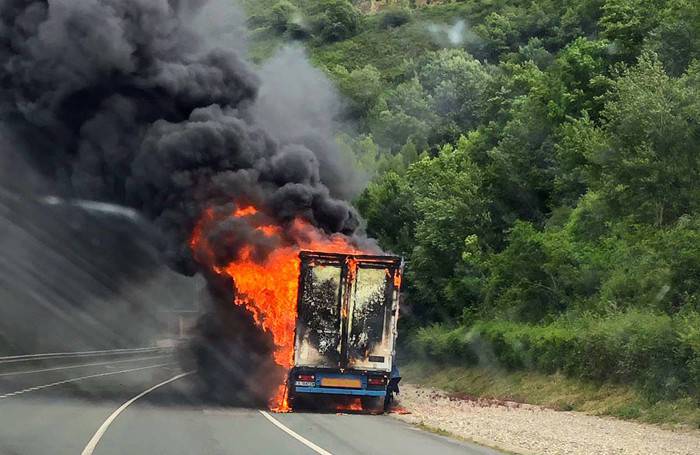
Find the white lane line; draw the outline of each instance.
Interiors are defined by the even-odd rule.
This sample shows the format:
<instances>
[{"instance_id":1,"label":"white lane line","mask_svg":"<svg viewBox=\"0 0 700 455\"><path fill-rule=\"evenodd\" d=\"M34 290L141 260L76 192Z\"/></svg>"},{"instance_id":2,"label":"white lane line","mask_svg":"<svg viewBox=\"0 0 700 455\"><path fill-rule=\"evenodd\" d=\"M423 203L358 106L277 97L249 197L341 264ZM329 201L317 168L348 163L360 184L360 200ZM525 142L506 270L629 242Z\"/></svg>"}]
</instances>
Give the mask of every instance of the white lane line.
<instances>
[{"instance_id":1,"label":"white lane line","mask_svg":"<svg viewBox=\"0 0 700 455\"><path fill-rule=\"evenodd\" d=\"M91 378L106 376L154 368L172 365L174 363L164 363L162 364L154 365L112 372L103 373L84 376L56 382L48 384L37 386L5 394L0 396L0 399L3 399L23 394L29 392L43 389L55 386L78 381Z\"/></svg>"},{"instance_id":2,"label":"white lane line","mask_svg":"<svg viewBox=\"0 0 700 455\"><path fill-rule=\"evenodd\" d=\"M0 373L0 377L13 376L46 372L86 367L108 365L149 360L160 358L169 357L169 353L164 355L154 356L131 359L93 363L73 365L69 366L48 368L28 371L21 371L5 373Z\"/></svg>"},{"instance_id":3,"label":"white lane line","mask_svg":"<svg viewBox=\"0 0 700 455\"><path fill-rule=\"evenodd\" d=\"M332 455L331 453L313 443L284 425L276 419L271 416L268 412L261 410L258 411L268 420L283 431L297 440L311 449L317 453L321 455Z\"/></svg>"},{"instance_id":4,"label":"white lane line","mask_svg":"<svg viewBox=\"0 0 700 455\"><path fill-rule=\"evenodd\" d=\"M80 454L83 455L92 455L100 440L114 420L118 417L118 415L134 402L152 391L160 387L193 373L195 371L190 371L178 375L160 383L150 388L129 400L123 404L108 417L98 429Z\"/></svg>"},{"instance_id":5,"label":"white lane line","mask_svg":"<svg viewBox=\"0 0 700 455\"><path fill-rule=\"evenodd\" d=\"M118 349L113 350L91 351L70 352L50 353L29 354L13 356L6 356L0 357L0 363L8 363L27 360L34 360L64 357L75 357L101 355L115 355L133 353L143 353L161 350L167 350L171 348L152 347L147 348L140 348Z\"/></svg>"}]
</instances>

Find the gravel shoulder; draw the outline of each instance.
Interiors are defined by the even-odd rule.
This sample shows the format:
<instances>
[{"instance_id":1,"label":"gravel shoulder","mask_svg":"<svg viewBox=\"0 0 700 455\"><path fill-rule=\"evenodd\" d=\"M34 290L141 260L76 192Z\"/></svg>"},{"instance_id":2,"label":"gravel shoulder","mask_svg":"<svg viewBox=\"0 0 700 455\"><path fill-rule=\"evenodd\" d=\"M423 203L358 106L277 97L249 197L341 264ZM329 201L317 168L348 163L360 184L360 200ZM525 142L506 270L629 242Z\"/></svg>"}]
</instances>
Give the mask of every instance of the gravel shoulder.
<instances>
[{"instance_id":1,"label":"gravel shoulder","mask_svg":"<svg viewBox=\"0 0 700 455\"><path fill-rule=\"evenodd\" d=\"M537 406L505 401L452 396L442 391L402 383L398 405L411 412L407 414L397 413L391 414L399 419L414 424L421 424L481 444L520 454L574 454L695 455L700 454L700 430L668 430L652 425L624 421L612 418L593 416L575 412L557 411Z\"/></svg>"}]
</instances>

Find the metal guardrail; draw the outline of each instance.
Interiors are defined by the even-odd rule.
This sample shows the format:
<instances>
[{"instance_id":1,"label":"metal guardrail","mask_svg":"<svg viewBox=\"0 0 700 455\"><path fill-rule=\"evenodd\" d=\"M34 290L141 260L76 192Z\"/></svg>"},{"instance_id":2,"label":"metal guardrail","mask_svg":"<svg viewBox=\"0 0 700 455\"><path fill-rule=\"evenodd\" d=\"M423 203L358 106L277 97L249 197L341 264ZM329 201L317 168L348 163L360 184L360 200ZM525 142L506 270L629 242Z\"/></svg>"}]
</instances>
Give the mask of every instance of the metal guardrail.
<instances>
[{"instance_id":1,"label":"metal guardrail","mask_svg":"<svg viewBox=\"0 0 700 455\"><path fill-rule=\"evenodd\" d=\"M45 360L52 359L77 358L117 355L165 352L171 351L175 348L169 347L148 347L146 348L139 348L123 349L71 352L30 354L0 357L0 364L15 363L19 362Z\"/></svg>"}]
</instances>

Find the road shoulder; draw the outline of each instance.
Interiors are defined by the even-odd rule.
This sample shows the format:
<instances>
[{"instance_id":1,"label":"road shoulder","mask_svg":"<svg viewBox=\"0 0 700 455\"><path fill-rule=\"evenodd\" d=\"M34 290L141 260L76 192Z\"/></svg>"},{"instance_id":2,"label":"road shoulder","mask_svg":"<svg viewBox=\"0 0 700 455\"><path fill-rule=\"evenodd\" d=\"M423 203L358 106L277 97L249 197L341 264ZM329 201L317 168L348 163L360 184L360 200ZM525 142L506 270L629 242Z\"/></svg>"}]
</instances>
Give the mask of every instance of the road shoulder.
<instances>
[{"instance_id":1,"label":"road shoulder","mask_svg":"<svg viewBox=\"0 0 700 455\"><path fill-rule=\"evenodd\" d=\"M557 411L541 407L506 401L456 398L438 390L406 384L402 387L399 404L409 410L411 414L392 414L397 418L409 423L453 435L466 440L520 454L568 454L617 453L688 455L700 453L700 430L668 430L652 425L623 421L612 418L592 416L580 413Z\"/></svg>"}]
</instances>

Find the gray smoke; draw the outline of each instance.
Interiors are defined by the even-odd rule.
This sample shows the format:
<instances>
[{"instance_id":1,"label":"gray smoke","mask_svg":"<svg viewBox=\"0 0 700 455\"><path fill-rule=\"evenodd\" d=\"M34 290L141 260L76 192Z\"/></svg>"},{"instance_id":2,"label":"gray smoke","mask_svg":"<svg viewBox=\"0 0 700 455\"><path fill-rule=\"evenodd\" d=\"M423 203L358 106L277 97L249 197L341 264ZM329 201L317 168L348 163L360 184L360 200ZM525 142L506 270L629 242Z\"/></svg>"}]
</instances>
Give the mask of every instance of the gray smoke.
<instances>
[{"instance_id":1,"label":"gray smoke","mask_svg":"<svg viewBox=\"0 0 700 455\"><path fill-rule=\"evenodd\" d=\"M264 63L258 72L261 84L257 99L252 109L254 117L259 124L264 124L277 141L285 143L302 144L314 153L318 159L323 183L329 188L332 197L348 200L357 195L362 189L362 182L353 170L353 163L338 150L338 146L334 139L335 132L348 127L338 124L338 119L343 117L345 107L336 88L323 72L310 64L303 49L297 46L290 46L281 49L278 53Z\"/></svg>"},{"instance_id":2,"label":"gray smoke","mask_svg":"<svg viewBox=\"0 0 700 455\"><path fill-rule=\"evenodd\" d=\"M71 200L40 196L51 190L51 185L26 167L19 158L10 152L0 156L0 300L0 355L149 346L163 329L165 311L174 299L183 300L189 290L191 306L194 296L191 279L174 273L163 266L157 247L159 238L153 226L128 208L93 201Z\"/></svg>"},{"instance_id":3,"label":"gray smoke","mask_svg":"<svg viewBox=\"0 0 700 455\"><path fill-rule=\"evenodd\" d=\"M458 20L451 24L428 23L426 27L428 32L435 43L443 47L459 47L466 46L471 47L478 46L482 43L482 39L476 34L465 20Z\"/></svg>"},{"instance_id":4,"label":"gray smoke","mask_svg":"<svg viewBox=\"0 0 700 455\"><path fill-rule=\"evenodd\" d=\"M327 233L353 234L358 226L358 215L344 199L356 189L332 142L332 95L332 86L307 64L298 64L302 57L298 50L279 56L257 74L241 59L245 46L240 16L225 1L177 0L0 0L0 130L5 131L0 154L17 153L46 179L58 200L80 200L127 206L155 224L167 262L181 273L207 272L209 265L195 262L188 243L196 223L206 208L220 214L230 214L236 205L254 204L282 226L300 216ZM244 241L255 245L261 258L274 246L252 228L228 216L217 216L203 234L216 253L214 263L230 262ZM199 341L220 339L225 329L221 321L232 316L230 297L221 290L232 289L232 283L221 283L209 276L213 295L212 314L200 323ZM269 354L269 343L256 343L262 351L245 356L231 346L243 342L241 332L222 344L227 347L210 355L221 363L235 350L239 363L259 362L260 356ZM250 319L241 314L236 320L255 337ZM304 79L311 73L314 81Z\"/></svg>"}]
</instances>

